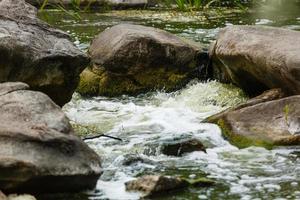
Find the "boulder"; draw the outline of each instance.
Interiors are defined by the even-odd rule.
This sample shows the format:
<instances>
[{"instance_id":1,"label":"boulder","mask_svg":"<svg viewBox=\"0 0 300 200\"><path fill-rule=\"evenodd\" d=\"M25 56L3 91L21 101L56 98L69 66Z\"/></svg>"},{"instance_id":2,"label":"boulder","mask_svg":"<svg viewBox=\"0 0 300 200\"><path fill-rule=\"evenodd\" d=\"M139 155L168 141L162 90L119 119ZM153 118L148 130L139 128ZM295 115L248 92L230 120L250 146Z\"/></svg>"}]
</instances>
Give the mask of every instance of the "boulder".
<instances>
[{"instance_id":1,"label":"boulder","mask_svg":"<svg viewBox=\"0 0 300 200\"><path fill-rule=\"evenodd\" d=\"M275 88L280 88L288 94L293 95L300 94L300 32L286 29L260 26L229 26L220 31L215 44L211 47L210 56L212 60L214 77L224 82L232 82L245 90L249 94L254 96L268 89Z\"/></svg>"},{"instance_id":2,"label":"boulder","mask_svg":"<svg viewBox=\"0 0 300 200\"><path fill-rule=\"evenodd\" d=\"M48 192L62 192L77 191L85 189L92 189L95 185L101 173L100 159L97 154L88 147L79 137L75 135L67 117L57 105L47 96L40 92L27 90L29 86L23 83L12 83L8 82L0 84L0 179L0 187L2 191L10 193L13 192L39 193Z\"/></svg>"},{"instance_id":3,"label":"boulder","mask_svg":"<svg viewBox=\"0 0 300 200\"><path fill-rule=\"evenodd\" d=\"M124 94L134 95L139 93L157 89L163 89L167 91L171 91L179 88L188 83L191 79L199 77L200 70L205 66L208 61L208 56L198 44L180 38L165 31L150 27L128 24L121 24L112 27L99 34L93 41L89 49L89 55L91 56L92 66L84 71L81 75L81 78L78 90L82 95L95 95L116 96Z\"/></svg>"},{"instance_id":4,"label":"boulder","mask_svg":"<svg viewBox=\"0 0 300 200\"><path fill-rule=\"evenodd\" d=\"M217 114L206 119L205 122L214 123L219 125L224 136L234 145L241 148L252 146L261 146L270 149L275 146L292 145L300 145L300 96L298 95L281 98L281 95L271 95L267 95L273 93L270 91L262 95L258 98L252 100L235 108L227 110L219 114Z\"/></svg>"},{"instance_id":5,"label":"boulder","mask_svg":"<svg viewBox=\"0 0 300 200\"><path fill-rule=\"evenodd\" d=\"M24 82L30 85L31 89L41 91L49 96L56 103L61 106L68 102L71 98L73 93L77 86L79 81L79 75L89 62L88 57L77 48L71 41L69 35L59 30L55 29L44 23L37 18L37 9L21 0L1 0L0 3L0 76L0 82L15 81L19 81Z\"/></svg>"}]
</instances>

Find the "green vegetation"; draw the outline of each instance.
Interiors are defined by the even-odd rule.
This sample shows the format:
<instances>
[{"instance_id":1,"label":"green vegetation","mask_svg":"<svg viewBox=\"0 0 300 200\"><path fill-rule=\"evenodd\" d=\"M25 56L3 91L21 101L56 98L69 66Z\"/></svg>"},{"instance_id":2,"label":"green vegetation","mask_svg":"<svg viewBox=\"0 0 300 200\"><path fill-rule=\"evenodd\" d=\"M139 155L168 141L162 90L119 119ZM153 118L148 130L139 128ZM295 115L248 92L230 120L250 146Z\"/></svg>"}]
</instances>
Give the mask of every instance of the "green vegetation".
<instances>
[{"instance_id":1,"label":"green vegetation","mask_svg":"<svg viewBox=\"0 0 300 200\"><path fill-rule=\"evenodd\" d=\"M240 148L246 148L252 146L256 146L263 147L267 149L272 149L274 145L274 144L262 138L261 138L257 135L250 136L252 135L235 134L232 130L232 129L228 123L226 123L224 119L219 119L216 124L219 126L222 131L222 133L226 139L227 138L230 142L230 143Z\"/></svg>"},{"instance_id":2,"label":"green vegetation","mask_svg":"<svg viewBox=\"0 0 300 200\"><path fill-rule=\"evenodd\" d=\"M200 0L175 0L176 2L177 9L178 9L181 11L186 11L199 10L206 9L212 6L217 7L222 7L226 6L237 7L244 9L247 8L245 7L251 4L242 0Z\"/></svg>"},{"instance_id":3,"label":"green vegetation","mask_svg":"<svg viewBox=\"0 0 300 200\"><path fill-rule=\"evenodd\" d=\"M164 5L168 8L174 8L180 11L188 11L201 10L206 9L213 6L214 7L238 7L242 9L246 9L248 6L262 2L262 0L157 0L157 3ZM68 4L68 9L66 9L66 5L64 4L62 0L58 3L52 4L47 0L42 0L44 1L41 3L40 10L46 9L44 8L48 7L57 8L66 12L69 14L73 14L68 11L68 10L72 10L78 13L79 12L86 11L90 9L92 5L96 3L98 4L100 3L95 1L97 0L71 0L71 4L69 6Z\"/></svg>"},{"instance_id":4,"label":"green vegetation","mask_svg":"<svg viewBox=\"0 0 300 200\"><path fill-rule=\"evenodd\" d=\"M70 4L67 6L71 7L69 8L75 11L84 11L88 10L91 6L93 4L97 1L95 0L70 0ZM42 4L41 2L40 10L42 10L46 8L47 7L52 7L61 9L66 10L65 3L61 0L57 3L50 3L49 0L43 0Z\"/></svg>"},{"instance_id":5,"label":"green vegetation","mask_svg":"<svg viewBox=\"0 0 300 200\"><path fill-rule=\"evenodd\" d=\"M66 14L71 16L77 19L81 19L80 12L84 12L89 11L92 6L96 1L97 0L71 0L69 5L65 5L65 3L61 0L57 3L50 3L49 0L43 0L43 1L40 6L40 9L38 10L42 11L46 8L52 8L57 9L62 11ZM102 7L106 9L106 5L102 5L104 6Z\"/></svg>"}]
</instances>

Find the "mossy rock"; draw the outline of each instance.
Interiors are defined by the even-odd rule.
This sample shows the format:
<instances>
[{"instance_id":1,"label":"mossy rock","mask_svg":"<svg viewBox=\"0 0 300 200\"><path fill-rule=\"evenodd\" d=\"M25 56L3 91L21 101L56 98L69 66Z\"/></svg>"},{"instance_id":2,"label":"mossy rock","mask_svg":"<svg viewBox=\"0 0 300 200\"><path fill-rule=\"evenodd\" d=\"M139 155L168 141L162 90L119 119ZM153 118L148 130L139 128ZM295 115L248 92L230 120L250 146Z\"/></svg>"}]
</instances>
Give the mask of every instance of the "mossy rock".
<instances>
[{"instance_id":1,"label":"mossy rock","mask_svg":"<svg viewBox=\"0 0 300 200\"><path fill-rule=\"evenodd\" d=\"M168 92L173 91L182 87L189 81L188 74L180 74L175 71L167 71L162 68L157 69L152 69L146 70L141 73L136 74L131 76L117 74L106 71L99 75L95 73L90 69L86 69L81 73L80 78L80 82L76 91L83 95L96 96L98 95L111 97L118 96L125 94L134 95L149 91L158 90L163 90Z\"/></svg>"},{"instance_id":2,"label":"mossy rock","mask_svg":"<svg viewBox=\"0 0 300 200\"><path fill-rule=\"evenodd\" d=\"M300 96L292 96L276 100L258 102L255 105L250 99L250 103L245 103L244 105L240 105L236 108L230 109L224 112L217 114L206 119L205 122L213 123L217 124L221 128L223 136L229 140L234 145L240 148L243 148L251 146L257 146L264 147L268 149L271 149L276 146L300 145Z\"/></svg>"},{"instance_id":3,"label":"mossy rock","mask_svg":"<svg viewBox=\"0 0 300 200\"><path fill-rule=\"evenodd\" d=\"M134 95L149 91L157 90L172 91L179 89L193 79L199 77L199 71L207 66L208 60L208 54L202 50L201 45L183 39L165 31L150 27L128 24L120 24L102 32L94 39L88 51L92 61L92 65L81 74L81 80L78 88L78 92L84 95L118 96L124 94Z\"/></svg>"}]
</instances>

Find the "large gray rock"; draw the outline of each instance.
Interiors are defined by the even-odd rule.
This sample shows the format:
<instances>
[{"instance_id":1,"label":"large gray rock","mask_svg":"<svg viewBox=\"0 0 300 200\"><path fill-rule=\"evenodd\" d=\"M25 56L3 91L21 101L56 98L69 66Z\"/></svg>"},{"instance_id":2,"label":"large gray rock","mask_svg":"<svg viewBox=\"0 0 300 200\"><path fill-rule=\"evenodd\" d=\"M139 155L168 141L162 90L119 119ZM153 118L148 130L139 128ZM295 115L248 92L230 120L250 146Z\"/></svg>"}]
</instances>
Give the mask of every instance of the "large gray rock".
<instances>
[{"instance_id":1,"label":"large gray rock","mask_svg":"<svg viewBox=\"0 0 300 200\"><path fill-rule=\"evenodd\" d=\"M0 185L0 189L6 192L59 192L76 191L86 189L90 189L94 187L101 173L100 159L97 154L93 151L78 137L74 133L68 119L58 106L48 97L42 93L28 90L28 85L21 83L4 83L0 85Z\"/></svg>"},{"instance_id":2,"label":"large gray rock","mask_svg":"<svg viewBox=\"0 0 300 200\"><path fill-rule=\"evenodd\" d=\"M161 89L168 91L174 90L180 88L190 80L199 76L199 70L207 63L206 55L198 44L185 40L165 31L150 27L141 26L141 25L121 24L112 27L99 34L93 41L90 47L89 51L92 61L92 66L81 74L81 79L78 90L81 94L114 96L124 94L136 94L150 90Z\"/></svg>"},{"instance_id":3,"label":"large gray rock","mask_svg":"<svg viewBox=\"0 0 300 200\"><path fill-rule=\"evenodd\" d=\"M79 81L79 75L87 65L89 61L86 55L81 52L70 40L70 37L65 33L59 30L52 28L38 19L36 8L28 4L23 0L0 0L0 82L13 81L19 81L24 82L30 85L31 89L41 91L45 93L54 101L59 105L62 105L69 101Z\"/></svg>"},{"instance_id":4,"label":"large gray rock","mask_svg":"<svg viewBox=\"0 0 300 200\"><path fill-rule=\"evenodd\" d=\"M270 149L274 146L285 145L300 145L300 95L283 98L284 94L279 90L271 90L241 105L210 117L204 121L207 122L218 124L222 130L223 135L233 144L241 148L252 146L252 145L265 147Z\"/></svg>"},{"instance_id":5,"label":"large gray rock","mask_svg":"<svg viewBox=\"0 0 300 200\"><path fill-rule=\"evenodd\" d=\"M211 49L211 54L214 72L215 77L225 82L232 82L241 87L251 95L256 95L267 89L276 88L280 88L285 92L289 94L300 94L300 32L284 29L259 26L229 26L222 30L219 34L216 42Z\"/></svg>"}]
</instances>

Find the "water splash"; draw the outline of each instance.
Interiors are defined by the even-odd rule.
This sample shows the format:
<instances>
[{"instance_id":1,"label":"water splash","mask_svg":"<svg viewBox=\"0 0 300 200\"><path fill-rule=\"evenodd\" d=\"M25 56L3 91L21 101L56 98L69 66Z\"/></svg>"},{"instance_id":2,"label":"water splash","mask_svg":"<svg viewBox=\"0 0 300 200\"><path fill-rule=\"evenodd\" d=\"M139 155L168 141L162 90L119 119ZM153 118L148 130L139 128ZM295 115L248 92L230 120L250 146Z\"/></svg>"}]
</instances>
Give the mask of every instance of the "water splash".
<instances>
[{"instance_id":1,"label":"water splash","mask_svg":"<svg viewBox=\"0 0 300 200\"><path fill-rule=\"evenodd\" d=\"M155 92L133 97L126 96L115 98L96 97L85 99L76 93L71 102L65 106L64 110L70 119L84 125L95 126L104 133L122 138L123 142L113 140L106 138L96 139L88 141L89 146L93 148L102 158L103 162L104 173L98 183L96 191L90 192L90 199L121 199L140 199L140 193L127 193L123 183L143 174L155 173L197 177L205 175L216 180L218 184L214 187L193 189L182 191L164 199L180 198L185 199L256 199L273 199L277 198L294 199L300 198L300 166L300 160L297 155L297 147L289 149L284 148L270 151L262 148L254 147L243 149L239 149L233 146L222 137L220 129L216 125L201 123L203 119L217 112L245 101L247 98L242 91L231 85L226 85L213 81L205 83L193 82L185 88L173 93ZM194 138L203 142L207 148L207 153L197 152L186 154L179 158L161 154L156 148L162 143L173 138Z\"/></svg>"}]
</instances>

